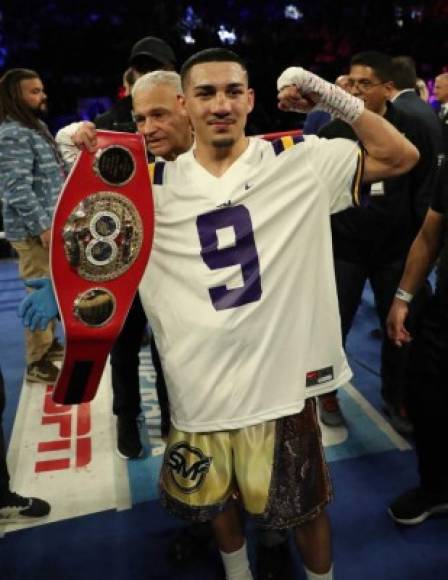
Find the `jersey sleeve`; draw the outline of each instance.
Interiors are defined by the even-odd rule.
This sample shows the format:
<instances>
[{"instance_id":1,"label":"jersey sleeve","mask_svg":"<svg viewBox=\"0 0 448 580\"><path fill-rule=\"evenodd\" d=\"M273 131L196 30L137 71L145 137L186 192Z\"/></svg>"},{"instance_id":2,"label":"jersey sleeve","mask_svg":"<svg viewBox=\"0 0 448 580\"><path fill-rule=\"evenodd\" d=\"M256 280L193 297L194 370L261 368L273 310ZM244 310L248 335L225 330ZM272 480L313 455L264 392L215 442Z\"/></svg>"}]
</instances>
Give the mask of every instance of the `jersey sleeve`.
<instances>
[{"instance_id":1,"label":"jersey sleeve","mask_svg":"<svg viewBox=\"0 0 448 580\"><path fill-rule=\"evenodd\" d=\"M357 142L348 139L338 138L329 140L324 138L310 137L306 140L310 141L310 161L317 179L321 184L324 191L328 192L330 213L336 213L354 205L360 205L360 197L361 185L364 168L364 151Z\"/></svg>"}]
</instances>

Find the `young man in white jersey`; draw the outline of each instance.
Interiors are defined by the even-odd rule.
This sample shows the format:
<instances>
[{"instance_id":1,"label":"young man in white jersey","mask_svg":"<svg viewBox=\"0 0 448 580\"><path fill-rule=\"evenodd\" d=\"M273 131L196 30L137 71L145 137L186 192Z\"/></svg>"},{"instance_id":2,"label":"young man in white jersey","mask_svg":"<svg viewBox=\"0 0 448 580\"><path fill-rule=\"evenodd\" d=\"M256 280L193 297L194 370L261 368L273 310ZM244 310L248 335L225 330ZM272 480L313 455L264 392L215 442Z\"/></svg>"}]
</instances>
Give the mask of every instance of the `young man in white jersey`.
<instances>
[{"instance_id":1,"label":"young man in white jersey","mask_svg":"<svg viewBox=\"0 0 448 580\"><path fill-rule=\"evenodd\" d=\"M364 156L357 145L344 140L333 142L312 138L282 153L281 146L245 137L244 128L254 101L244 66L238 56L221 49L211 49L194 55L183 65L182 74L186 108L195 132L195 146L174 162L160 166L153 188L158 215L153 252L139 290L160 350L169 392L173 423L161 476L163 502L174 513L196 521L211 519L229 580L252 579L237 507L232 498L236 492L260 525L269 528L296 527L296 537L309 578L332 579L329 521L323 509L331 494L312 397L351 375L342 350L332 261L329 213L347 207L357 193ZM371 180L409 170L419 158L416 149L383 119L365 110L360 101L302 69L288 69L280 79L280 108L311 109L315 102L351 122L369 152L365 159L364 179ZM298 93L297 86L309 95L305 99Z\"/></svg>"},{"instance_id":2,"label":"young man in white jersey","mask_svg":"<svg viewBox=\"0 0 448 580\"><path fill-rule=\"evenodd\" d=\"M183 94L178 73L170 71L155 71L144 75L137 80L132 90L133 116L138 132L144 136L148 153L159 161L166 160L173 160L180 154L187 151L193 144L192 132L184 108L179 108L179 96ZM257 546L258 559L269 563L267 567L271 576L275 573L275 577L285 579L285 570L289 565L289 553L284 536L263 530L259 530ZM97 137L95 124L88 122L74 124L62 130L57 137L68 160L73 161L78 153L78 147L84 147L93 152L97 147ZM193 555L203 550L211 532L208 526L195 524L180 530L169 549L184 565L189 553Z\"/></svg>"},{"instance_id":3,"label":"young man in white jersey","mask_svg":"<svg viewBox=\"0 0 448 580\"><path fill-rule=\"evenodd\" d=\"M362 102L301 68L287 69L279 79L280 109L310 111L316 104L350 123L369 152L366 156L355 143L343 139L328 141L312 137L284 151L284 142L271 143L245 137L244 126L254 101L245 66L237 55L224 49L207 49L188 59L182 70L186 109L195 132L194 148L172 162L156 164L153 187L156 209L156 230L151 258L139 290L157 342L167 382L173 423L161 475L162 499L169 510L192 521L211 521L229 580L252 580L235 494L260 526L270 529L293 528L309 580L333 579L329 521L323 509L332 496L316 418L314 396L329 391L351 376L342 348L333 269L329 213L347 208L356 198L361 178L370 181L408 171L418 160L418 151L383 118L364 110Z\"/></svg>"}]
</instances>

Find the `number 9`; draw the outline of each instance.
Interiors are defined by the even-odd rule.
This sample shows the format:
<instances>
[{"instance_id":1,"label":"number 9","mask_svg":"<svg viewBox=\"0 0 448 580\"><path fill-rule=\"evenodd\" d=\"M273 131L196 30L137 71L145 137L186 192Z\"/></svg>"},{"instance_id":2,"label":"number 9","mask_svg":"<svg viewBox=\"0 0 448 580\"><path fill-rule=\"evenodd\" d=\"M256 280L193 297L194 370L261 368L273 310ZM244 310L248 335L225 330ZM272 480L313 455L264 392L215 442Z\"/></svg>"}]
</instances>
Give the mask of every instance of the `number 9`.
<instances>
[{"instance_id":1,"label":"number 9","mask_svg":"<svg viewBox=\"0 0 448 580\"><path fill-rule=\"evenodd\" d=\"M226 207L198 216L197 221L197 226L201 248L201 255L206 265L212 270L223 268L240 264L244 285L233 289L228 289L225 285L209 288L210 297L215 309L220 310L239 307L245 304L257 301L261 298L262 290L261 284L259 262L250 214L246 207L242 205ZM235 231L236 242L234 246L218 249L218 241L217 230L231 226Z\"/></svg>"}]
</instances>

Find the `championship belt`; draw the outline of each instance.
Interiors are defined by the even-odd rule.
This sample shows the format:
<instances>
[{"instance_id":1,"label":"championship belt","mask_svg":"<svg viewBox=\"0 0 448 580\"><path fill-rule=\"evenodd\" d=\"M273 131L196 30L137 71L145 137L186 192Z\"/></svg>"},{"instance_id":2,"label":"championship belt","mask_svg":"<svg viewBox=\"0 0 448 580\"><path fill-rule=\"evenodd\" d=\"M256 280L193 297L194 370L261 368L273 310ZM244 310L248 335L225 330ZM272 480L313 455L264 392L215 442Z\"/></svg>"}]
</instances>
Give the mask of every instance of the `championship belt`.
<instances>
[{"instance_id":1,"label":"championship belt","mask_svg":"<svg viewBox=\"0 0 448 580\"><path fill-rule=\"evenodd\" d=\"M61 371L53 391L53 400L63 404L75 404L89 401L95 396L109 352L122 327L148 261L152 244L154 225L154 214L151 185L144 142L140 135L103 131L97 131L99 149L94 153L81 152L60 196L53 219L50 259L53 284L65 334L65 355Z\"/></svg>"},{"instance_id":2,"label":"championship belt","mask_svg":"<svg viewBox=\"0 0 448 580\"><path fill-rule=\"evenodd\" d=\"M303 131L299 129L300 130L294 130L277 132L260 135L259 136L259 137L268 141L272 141L283 138L284 137L289 138L300 137L303 135Z\"/></svg>"}]
</instances>

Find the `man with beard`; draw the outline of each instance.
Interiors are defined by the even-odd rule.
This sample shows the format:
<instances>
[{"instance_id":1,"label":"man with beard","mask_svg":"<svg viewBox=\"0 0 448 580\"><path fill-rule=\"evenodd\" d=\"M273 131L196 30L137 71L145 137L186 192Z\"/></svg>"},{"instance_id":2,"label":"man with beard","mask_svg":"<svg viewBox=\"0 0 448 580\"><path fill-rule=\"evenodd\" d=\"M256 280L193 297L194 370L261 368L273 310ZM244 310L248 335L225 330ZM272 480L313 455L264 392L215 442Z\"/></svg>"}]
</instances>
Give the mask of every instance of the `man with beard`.
<instances>
[{"instance_id":1,"label":"man with beard","mask_svg":"<svg viewBox=\"0 0 448 580\"><path fill-rule=\"evenodd\" d=\"M47 98L42 81L35 71L20 68L7 71L0 80L0 189L2 197L4 225L6 237L18 254L20 275L24 279L49 276L49 256L50 228L54 208L66 176L66 168L55 142L46 125L40 118L47 110ZM26 379L31 382L54 383L59 373L53 362L62 358L63 348L54 336L55 325L51 322L46 329L33 333L26 330Z\"/></svg>"}]
</instances>

